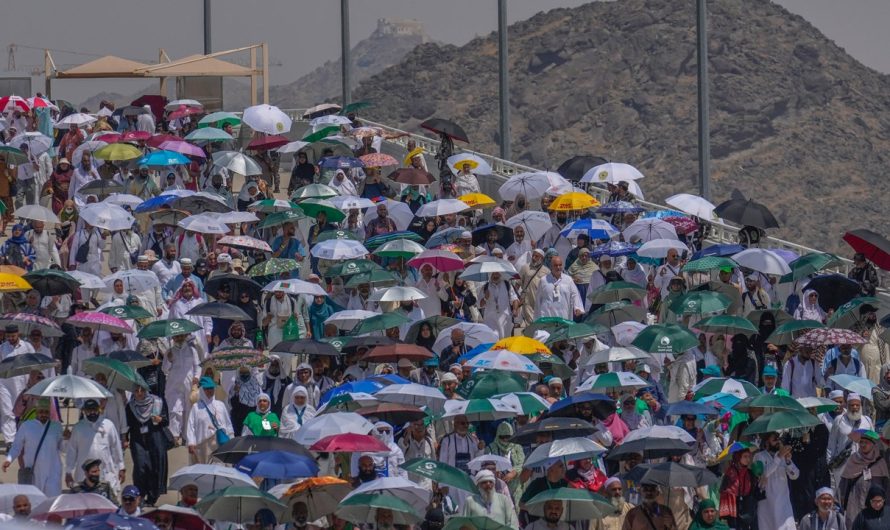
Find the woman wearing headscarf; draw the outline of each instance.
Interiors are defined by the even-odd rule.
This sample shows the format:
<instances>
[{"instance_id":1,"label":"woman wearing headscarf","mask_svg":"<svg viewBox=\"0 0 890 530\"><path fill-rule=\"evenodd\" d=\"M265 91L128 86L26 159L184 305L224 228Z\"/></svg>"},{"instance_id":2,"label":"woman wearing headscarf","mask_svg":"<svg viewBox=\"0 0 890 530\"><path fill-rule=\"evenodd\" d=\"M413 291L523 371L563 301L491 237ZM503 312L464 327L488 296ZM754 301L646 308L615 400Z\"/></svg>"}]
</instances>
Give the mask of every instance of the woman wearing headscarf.
<instances>
[{"instance_id":1,"label":"woman wearing headscarf","mask_svg":"<svg viewBox=\"0 0 890 530\"><path fill-rule=\"evenodd\" d=\"M886 505L886 498L885 489L878 486L872 486L867 492L865 508L861 511L852 524L851 530L885 530L890 527L890 509Z\"/></svg>"},{"instance_id":2,"label":"woman wearing headscarf","mask_svg":"<svg viewBox=\"0 0 890 530\"><path fill-rule=\"evenodd\" d=\"M310 321L311 336L317 340L325 336L324 331L324 321L336 312L343 310L343 308L334 303L325 296L315 296L312 303L308 309Z\"/></svg>"},{"instance_id":3,"label":"woman wearing headscarf","mask_svg":"<svg viewBox=\"0 0 890 530\"><path fill-rule=\"evenodd\" d=\"M581 248L578 253L578 257L567 270L568 274L574 282L577 288L582 300L586 300L590 277L593 273L599 269L598 265L590 258L590 250L587 248Z\"/></svg>"},{"instance_id":4,"label":"woman wearing headscarf","mask_svg":"<svg viewBox=\"0 0 890 530\"><path fill-rule=\"evenodd\" d=\"M826 318L826 314L818 303L819 297L818 293L814 290L806 290L800 305L796 309L793 316L795 320L813 320L824 323Z\"/></svg>"},{"instance_id":5,"label":"woman wearing headscarf","mask_svg":"<svg viewBox=\"0 0 890 530\"><path fill-rule=\"evenodd\" d=\"M731 349L727 361L726 376L737 379L743 379L754 385L758 385L759 372L756 357L753 352L748 347L748 338L743 334L735 334L731 340Z\"/></svg>"},{"instance_id":6,"label":"woman wearing headscarf","mask_svg":"<svg viewBox=\"0 0 890 530\"><path fill-rule=\"evenodd\" d=\"M706 499L699 503L699 508L695 518L689 528L689 530L703 530L707 529L716 530L730 530L730 527L720 519L716 505L714 501L710 499Z\"/></svg>"},{"instance_id":7,"label":"woman wearing headscarf","mask_svg":"<svg viewBox=\"0 0 890 530\"><path fill-rule=\"evenodd\" d=\"M525 459L525 455L522 446L509 440L514 434L514 430L510 423L503 422L498 425L495 439L485 448L485 453L504 457L510 461L512 468L503 477L504 482L508 485L512 498L517 499L521 497L523 484L520 477Z\"/></svg>"},{"instance_id":8,"label":"woman wearing headscarf","mask_svg":"<svg viewBox=\"0 0 890 530\"><path fill-rule=\"evenodd\" d=\"M508 219L523 212L527 210L528 207L526 195L523 193L518 193L506 211L506 218Z\"/></svg>"},{"instance_id":9,"label":"woman wearing headscarf","mask_svg":"<svg viewBox=\"0 0 890 530\"><path fill-rule=\"evenodd\" d=\"M439 297L445 301L445 316L460 319L469 322L475 321L473 317L474 312L472 308L476 306L477 299L463 278L455 277L451 283L443 283L440 288Z\"/></svg>"},{"instance_id":10,"label":"woman wearing headscarf","mask_svg":"<svg viewBox=\"0 0 890 530\"><path fill-rule=\"evenodd\" d=\"M626 423L621 419L617 413L613 413L601 422L611 434L614 445L620 445L625 437L630 431Z\"/></svg>"},{"instance_id":11,"label":"woman wearing headscarf","mask_svg":"<svg viewBox=\"0 0 890 530\"><path fill-rule=\"evenodd\" d=\"M280 416L285 405L284 398L285 389L293 382L289 374L289 370L285 368L279 356L274 354L270 356L270 363L264 374L263 385L263 391L269 395L271 400L271 409L276 414Z\"/></svg>"},{"instance_id":12,"label":"woman wearing headscarf","mask_svg":"<svg viewBox=\"0 0 890 530\"><path fill-rule=\"evenodd\" d=\"M432 351L436 339L431 324L427 322L423 322L420 326L417 336L414 342L417 345Z\"/></svg>"},{"instance_id":13,"label":"woman wearing headscarf","mask_svg":"<svg viewBox=\"0 0 890 530\"><path fill-rule=\"evenodd\" d=\"M293 439L296 434L305 423L315 417L317 413L316 409L312 405L308 404L308 390L301 385L296 387L293 391L292 403L288 404L284 409L281 416L281 428L279 432L279 436Z\"/></svg>"},{"instance_id":14,"label":"woman wearing headscarf","mask_svg":"<svg viewBox=\"0 0 890 530\"><path fill-rule=\"evenodd\" d=\"M65 206L68 200L68 190L74 170L74 169L67 158L61 158L59 162L56 166L47 184L48 192L52 194L51 205L52 209L55 214L59 215Z\"/></svg>"},{"instance_id":15,"label":"woman wearing headscarf","mask_svg":"<svg viewBox=\"0 0 890 530\"><path fill-rule=\"evenodd\" d=\"M238 370L238 376L230 394L229 403L231 407L231 415L232 425L236 430L244 424L244 421L248 414L257 407L257 400L262 392L262 388L257 379L254 368L250 368L242 365Z\"/></svg>"},{"instance_id":16,"label":"woman wearing headscarf","mask_svg":"<svg viewBox=\"0 0 890 530\"><path fill-rule=\"evenodd\" d=\"M861 510L867 506L870 498L868 492L872 486L877 486L884 490L890 485L887 463L878 444L881 443L878 434L873 431L860 431L859 449L851 454L844 465L838 485L839 499L841 505L844 509L848 526L852 524Z\"/></svg>"},{"instance_id":17,"label":"woman wearing headscarf","mask_svg":"<svg viewBox=\"0 0 890 530\"><path fill-rule=\"evenodd\" d=\"M720 489L720 498L719 515L726 520L730 527L736 530L753 530L757 523L757 503L755 495L755 477L749 469L753 458L749 448L733 453L731 463L724 474Z\"/></svg>"},{"instance_id":18,"label":"woman wearing headscarf","mask_svg":"<svg viewBox=\"0 0 890 530\"><path fill-rule=\"evenodd\" d=\"M257 398L256 403L256 409L248 414L244 421L241 435L245 437L249 435L267 437L277 437L280 426L280 421L278 417L271 409L271 400L269 395L265 393L260 393Z\"/></svg>"},{"instance_id":19,"label":"woman wearing headscarf","mask_svg":"<svg viewBox=\"0 0 890 530\"><path fill-rule=\"evenodd\" d=\"M4 263L24 268L30 271L36 258L36 253L25 235L24 225L16 223L12 228L12 235L0 247L0 254Z\"/></svg>"},{"instance_id":20,"label":"woman wearing headscarf","mask_svg":"<svg viewBox=\"0 0 890 530\"><path fill-rule=\"evenodd\" d=\"M669 281L667 294L660 301L658 307L658 323L677 323L678 317L670 308L674 301L686 294L686 280L681 276L676 276Z\"/></svg>"},{"instance_id":21,"label":"woman wearing headscarf","mask_svg":"<svg viewBox=\"0 0 890 530\"><path fill-rule=\"evenodd\" d=\"M143 387L137 385L125 410L127 429L124 435L124 443L129 445L133 462L133 482L140 491L147 505L154 505L161 495L165 494L167 490L168 460L167 450L171 447L165 432L168 422L168 413L166 404L163 399L150 393Z\"/></svg>"}]
</instances>

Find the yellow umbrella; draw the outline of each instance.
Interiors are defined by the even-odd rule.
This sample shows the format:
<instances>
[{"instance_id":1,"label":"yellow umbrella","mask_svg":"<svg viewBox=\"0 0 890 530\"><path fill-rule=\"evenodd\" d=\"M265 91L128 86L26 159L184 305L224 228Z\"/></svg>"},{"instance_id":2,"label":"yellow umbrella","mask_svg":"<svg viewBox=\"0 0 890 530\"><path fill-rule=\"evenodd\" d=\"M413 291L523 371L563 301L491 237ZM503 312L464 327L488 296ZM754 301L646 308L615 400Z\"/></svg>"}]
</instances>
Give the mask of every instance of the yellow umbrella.
<instances>
[{"instance_id":1,"label":"yellow umbrella","mask_svg":"<svg viewBox=\"0 0 890 530\"><path fill-rule=\"evenodd\" d=\"M598 200L587 193L579 192L571 192L559 196L550 204L549 209L553 211L566 211L583 210L601 205Z\"/></svg>"},{"instance_id":2,"label":"yellow umbrella","mask_svg":"<svg viewBox=\"0 0 890 530\"><path fill-rule=\"evenodd\" d=\"M0 292L12 292L27 291L33 289L29 282L20 276L8 273L0 273Z\"/></svg>"},{"instance_id":3,"label":"yellow umbrella","mask_svg":"<svg viewBox=\"0 0 890 530\"><path fill-rule=\"evenodd\" d=\"M112 161L125 161L139 158L144 155L141 150L127 143L114 143L105 146L94 152L94 157L101 160Z\"/></svg>"},{"instance_id":4,"label":"yellow umbrella","mask_svg":"<svg viewBox=\"0 0 890 530\"><path fill-rule=\"evenodd\" d=\"M516 353L527 355L539 353L552 354L551 350L543 343L535 339L524 336L514 336L499 340L489 349L494 350L499 350L503 349Z\"/></svg>"},{"instance_id":5,"label":"yellow umbrella","mask_svg":"<svg viewBox=\"0 0 890 530\"><path fill-rule=\"evenodd\" d=\"M411 166L411 161L415 156L420 155L424 153L423 149L421 147L417 147L408 153L402 163L406 166Z\"/></svg>"},{"instance_id":6,"label":"yellow umbrella","mask_svg":"<svg viewBox=\"0 0 890 530\"><path fill-rule=\"evenodd\" d=\"M497 203L493 199L486 195L481 193L470 193L458 197L459 200L474 208L483 208L493 206Z\"/></svg>"}]
</instances>

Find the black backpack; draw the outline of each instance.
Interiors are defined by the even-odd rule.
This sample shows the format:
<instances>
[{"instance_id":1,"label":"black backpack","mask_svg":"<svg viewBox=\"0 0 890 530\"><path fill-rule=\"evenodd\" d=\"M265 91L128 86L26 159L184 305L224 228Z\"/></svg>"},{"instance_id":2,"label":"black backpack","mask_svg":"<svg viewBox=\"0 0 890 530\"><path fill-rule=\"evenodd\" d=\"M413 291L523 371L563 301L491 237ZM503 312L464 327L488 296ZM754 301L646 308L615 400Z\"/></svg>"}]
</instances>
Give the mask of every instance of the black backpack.
<instances>
[{"instance_id":1,"label":"black backpack","mask_svg":"<svg viewBox=\"0 0 890 530\"><path fill-rule=\"evenodd\" d=\"M5 256L5 260L7 264L14 265L19 267L26 268L24 252L22 250L21 245L12 243L7 245L7 248Z\"/></svg>"}]
</instances>

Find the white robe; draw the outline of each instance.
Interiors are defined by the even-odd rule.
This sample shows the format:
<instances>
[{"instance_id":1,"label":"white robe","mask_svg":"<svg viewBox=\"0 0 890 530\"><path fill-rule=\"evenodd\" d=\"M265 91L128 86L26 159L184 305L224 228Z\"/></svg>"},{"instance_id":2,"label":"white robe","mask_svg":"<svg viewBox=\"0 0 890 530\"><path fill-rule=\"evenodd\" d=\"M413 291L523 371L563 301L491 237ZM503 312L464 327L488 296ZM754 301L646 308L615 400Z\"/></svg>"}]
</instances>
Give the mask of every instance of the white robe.
<instances>
[{"instance_id":1,"label":"white robe","mask_svg":"<svg viewBox=\"0 0 890 530\"><path fill-rule=\"evenodd\" d=\"M0 416L0 424L4 440L12 441L16 434L16 420L13 408L16 399L25 388L28 378L27 374L0 380ZM0 347L0 361L20 355L34 352L33 345L20 339L16 346L12 346L8 341L4 341Z\"/></svg>"},{"instance_id":2,"label":"white robe","mask_svg":"<svg viewBox=\"0 0 890 530\"><path fill-rule=\"evenodd\" d=\"M105 241L100 231L95 227L88 231L83 229L76 232L72 240L69 261L69 266L75 266L78 271L85 272L102 277L103 252L105 247ZM77 262L76 257L78 251L82 243L88 243L89 249L86 262L82 263Z\"/></svg>"},{"instance_id":3,"label":"white robe","mask_svg":"<svg viewBox=\"0 0 890 530\"><path fill-rule=\"evenodd\" d=\"M33 468L34 478L34 485L49 497L60 495L62 487L62 463L61 458L62 442L62 427L59 422L51 421L45 437L43 436L46 425L34 419L25 422L20 425L10 452L5 461L11 462L17 459L20 455L24 455L24 464ZM40 444L40 453L36 452ZM44 438L41 446L41 438Z\"/></svg>"},{"instance_id":4,"label":"white robe","mask_svg":"<svg viewBox=\"0 0 890 530\"><path fill-rule=\"evenodd\" d=\"M165 398L168 404L169 420L169 428L175 437L180 437L185 416L190 405L188 398L191 391L191 385L194 378L200 377L200 360L198 347L187 341L180 346L173 344L170 349L174 360L170 361L170 355L165 355L162 368L167 375Z\"/></svg>"},{"instance_id":5,"label":"white robe","mask_svg":"<svg viewBox=\"0 0 890 530\"><path fill-rule=\"evenodd\" d=\"M26 237L35 251L35 260L33 269L38 270L48 268L51 264L62 265L56 245L56 238L44 229L39 235L33 230L27 231Z\"/></svg>"},{"instance_id":6,"label":"white robe","mask_svg":"<svg viewBox=\"0 0 890 530\"><path fill-rule=\"evenodd\" d=\"M443 283L439 280L432 278L428 281L421 278L415 282L414 287L426 294L427 298L417 301L417 303L422 310L425 318L441 315L441 301L439 297L439 288Z\"/></svg>"},{"instance_id":7,"label":"white robe","mask_svg":"<svg viewBox=\"0 0 890 530\"><path fill-rule=\"evenodd\" d=\"M79 193L80 188L81 188L90 182L101 179L96 168L91 166L89 170L85 171L81 165L74 169L71 179L68 192L68 199L79 199L80 203L85 204L86 201L84 196Z\"/></svg>"},{"instance_id":8,"label":"white robe","mask_svg":"<svg viewBox=\"0 0 890 530\"><path fill-rule=\"evenodd\" d=\"M480 304L484 303L484 307L482 307L483 323L488 326L497 333L499 338L505 338L511 336L513 329L512 308L511 303L518 300L515 290L510 287L503 279L498 284L490 283L487 284L490 296L486 299L484 287L479 291L477 298Z\"/></svg>"},{"instance_id":9,"label":"white robe","mask_svg":"<svg viewBox=\"0 0 890 530\"><path fill-rule=\"evenodd\" d=\"M757 509L759 528L774 530L795 530L796 526L791 505L788 501L789 497L788 479L795 480L799 477L799 471L793 462L787 463L784 458L777 455L773 455L766 451L762 451L755 454L754 461L763 463L763 474L760 479L761 484L765 484L764 490L766 498L758 502Z\"/></svg>"},{"instance_id":10,"label":"white robe","mask_svg":"<svg viewBox=\"0 0 890 530\"><path fill-rule=\"evenodd\" d=\"M552 274L548 274L539 281L536 294L535 320L542 317L559 317L570 320L574 319L574 311L583 311L583 302L577 287L570 277L564 274L557 281Z\"/></svg>"},{"instance_id":11,"label":"white robe","mask_svg":"<svg viewBox=\"0 0 890 530\"><path fill-rule=\"evenodd\" d=\"M212 319L206 316L192 315L188 315L187 312L206 301L199 297L194 297L189 300L181 298L175 302L170 306L169 315L169 319L185 319L203 328L190 333L201 347L199 356L202 360L209 350L209 346L206 338L211 335L213 326Z\"/></svg>"},{"instance_id":12,"label":"white robe","mask_svg":"<svg viewBox=\"0 0 890 530\"><path fill-rule=\"evenodd\" d=\"M117 474L126 467L119 434L117 429L112 421L106 418L100 417L94 424L84 419L78 422L73 428L70 438L65 445L65 473L73 475L75 483L82 481L85 475L81 465L91 459L98 459L102 462L101 466L102 480L109 483L116 497L120 495L122 487Z\"/></svg>"},{"instance_id":13,"label":"white robe","mask_svg":"<svg viewBox=\"0 0 890 530\"><path fill-rule=\"evenodd\" d=\"M135 264L131 263L131 254L138 251L141 245L140 236L131 230L128 235L125 231L120 231L112 234L108 265L110 269L121 270L127 270L135 268Z\"/></svg>"},{"instance_id":14,"label":"white robe","mask_svg":"<svg viewBox=\"0 0 890 530\"><path fill-rule=\"evenodd\" d=\"M261 322L268 314L272 317L268 327L268 334L267 339L268 347L272 348L283 340L283 331L284 326L291 315L296 315L297 309L297 301L286 295L281 301L273 296L268 301L263 304L260 319ZM268 304L268 311L266 311L266 304Z\"/></svg>"},{"instance_id":15,"label":"white robe","mask_svg":"<svg viewBox=\"0 0 890 530\"><path fill-rule=\"evenodd\" d=\"M181 274L181 267L178 261L174 260L168 263L166 260L160 260L152 266L151 270L155 273L159 280L159 283L162 287L175 277Z\"/></svg>"},{"instance_id":16,"label":"white robe","mask_svg":"<svg viewBox=\"0 0 890 530\"><path fill-rule=\"evenodd\" d=\"M231 437L235 435L228 412L225 405L221 401L217 400L208 401L202 394L202 398L194 408L194 413L189 415L187 426L185 430L185 438L187 445L192 446L199 445L215 435L216 430L211 419L210 412L212 412L217 425L225 431Z\"/></svg>"},{"instance_id":17,"label":"white robe","mask_svg":"<svg viewBox=\"0 0 890 530\"><path fill-rule=\"evenodd\" d=\"M292 403L282 410L281 421L281 427L279 433L279 437L294 439L300 428L308 421L316 416L317 412L315 408L308 404L304 405L301 409Z\"/></svg>"}]
</instances>

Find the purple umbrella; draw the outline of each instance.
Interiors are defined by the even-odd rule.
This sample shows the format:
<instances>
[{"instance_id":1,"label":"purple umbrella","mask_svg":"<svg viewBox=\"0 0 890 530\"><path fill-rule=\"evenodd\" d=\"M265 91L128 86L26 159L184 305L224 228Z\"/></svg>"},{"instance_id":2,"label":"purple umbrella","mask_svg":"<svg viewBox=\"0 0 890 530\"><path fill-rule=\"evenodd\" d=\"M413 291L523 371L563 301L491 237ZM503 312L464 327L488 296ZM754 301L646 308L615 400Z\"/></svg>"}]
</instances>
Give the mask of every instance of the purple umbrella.
<instances>
[{"instance_id":1,"label":"purple umbrella","mask_svg":"<svg viewBox=\"0 0 890 530\"><path fill-rule=\"evenodd\" d=\"M172 151L191 156L202 158L206 158L206 155L203 150L196 146L184 141L169 141L169 140L160 144L160 149Z\"/></svg>"}]
</instances>

